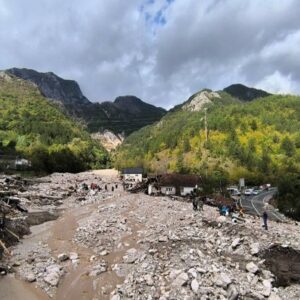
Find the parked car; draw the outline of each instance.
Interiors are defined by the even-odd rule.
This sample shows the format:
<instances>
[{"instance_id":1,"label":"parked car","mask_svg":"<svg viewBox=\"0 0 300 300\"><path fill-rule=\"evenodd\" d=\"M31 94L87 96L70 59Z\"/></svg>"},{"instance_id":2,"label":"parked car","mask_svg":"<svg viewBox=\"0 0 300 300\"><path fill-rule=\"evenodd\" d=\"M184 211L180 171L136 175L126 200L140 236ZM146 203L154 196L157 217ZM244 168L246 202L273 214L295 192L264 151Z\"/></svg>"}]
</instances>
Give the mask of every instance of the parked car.
<instances>
[{"instance_id":1,"label":"parked car","mask_svg":"<svg viewBox=\"0 0 300 300\"><path fill-rule=\"evenodd\" d=\"M237 188L232 187L228 187L230 188L227 188L227 191L231 194L229 195L236 196L240 196L241 193L240 192Z\"/></svg>"},{"instance_id":2,"label":"parked car","mask_svg":"<svg viewBox=\"0 0 300 300\"><path fill-rule=\"evenodd\" d=\"M260 189L253 189L252 194L253 195L257 195L261 192L263 191Z\"/></svg>"},{"instance_id":3,"label":"parked car","mask_svg":"<svg viewBox=\"0 0 300 300\"><path fill-rule=\"evenodd\" d=\"M269 191L270 187L271 189L271 184L265 184L259 187L263 190Z\"/></svg>"},{"instance_id":4,"label":"parked car","mask_svg":"<svg viewBox=\"0 0 300 300\"><path fill-rule=\"evenodd\" d=\"M247 189L244 191L244 195L248 196L253 194L253 189Z\"/></svg>"}]
</instances>

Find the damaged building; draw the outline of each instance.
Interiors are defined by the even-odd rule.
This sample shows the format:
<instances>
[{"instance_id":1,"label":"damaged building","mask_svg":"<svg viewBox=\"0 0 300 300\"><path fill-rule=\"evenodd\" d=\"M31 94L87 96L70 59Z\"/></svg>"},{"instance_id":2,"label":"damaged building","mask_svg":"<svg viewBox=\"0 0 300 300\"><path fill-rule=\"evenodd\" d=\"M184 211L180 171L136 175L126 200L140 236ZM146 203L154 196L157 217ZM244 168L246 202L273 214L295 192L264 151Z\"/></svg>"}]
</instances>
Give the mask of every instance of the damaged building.
<instances>
[{"instance_id":1,"label":"damaged building","mask_svg":"<svg viewBox=\"0 0 300 300\"><path fill-rule=\"evenodd\" d=\"M176 195L185 196L190 195L192 191L196 188L201 188L202 184L202 180L200 176L196 175L172 174L165 174L163 175L159 175L152 178L151 182L148 186L148 194L151 195L161 194L168 195Z\"/></svg>"},{"instance_id":2,"label":"damaged building","mask_svg":"<svg viewBox=\"0 0 300 300\"><path fill-rule=\"evenodd\" d=\"M124 168L122 171L122 177L125 182L142 182L143 180L144 172L143 168L137 167L135 168Z\"/></svg>"}]
</instances>

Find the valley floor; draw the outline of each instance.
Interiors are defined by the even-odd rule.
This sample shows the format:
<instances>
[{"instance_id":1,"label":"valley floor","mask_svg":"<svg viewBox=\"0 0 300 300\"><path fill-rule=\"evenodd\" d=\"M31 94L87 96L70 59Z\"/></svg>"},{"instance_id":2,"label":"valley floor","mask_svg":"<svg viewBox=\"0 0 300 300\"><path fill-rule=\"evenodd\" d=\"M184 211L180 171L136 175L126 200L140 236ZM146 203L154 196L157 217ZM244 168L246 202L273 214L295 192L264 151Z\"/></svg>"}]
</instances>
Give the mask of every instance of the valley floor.
<instances>
[{"instance_id":1,"label":"valley floor","mask_svg":"<svg viewBox=\"0 0 300 300\"><path fill-rule=\"evenodd\" d=\"M51 174L44 183L37 184L34 188L55 195L74 186L76 191L65 197L60 206L61 216L56 220L31 227L32 234L24 238L21 243L12 248L12 254L8 261L16 272L0 278L0 299L28 300L41 299L70 299L74 300L101 299L161 299L288 299L300 299L300 242L299 223L291 222L282 223L270 222L268 232L261 227L261 220L247 215L244 223L232 224L230 219L220 217L215 207L204 206L204 212L193 212L191 203L175 201L165 197L152 197L142 194L130 194L124 191L115 171L100 171L77 174ZM79 188L82 183L96 183L103 189L99 192L83 191ZM269 270L276 273L277 278Z\"/></svg>"}]
</instances>

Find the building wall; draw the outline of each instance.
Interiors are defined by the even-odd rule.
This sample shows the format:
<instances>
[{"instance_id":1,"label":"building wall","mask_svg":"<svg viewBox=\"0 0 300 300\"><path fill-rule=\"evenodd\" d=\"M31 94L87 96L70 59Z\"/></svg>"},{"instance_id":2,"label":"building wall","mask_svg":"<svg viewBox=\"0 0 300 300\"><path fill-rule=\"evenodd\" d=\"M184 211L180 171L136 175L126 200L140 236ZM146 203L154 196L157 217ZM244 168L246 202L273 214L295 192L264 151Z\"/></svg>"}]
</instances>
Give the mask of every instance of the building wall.
<instances>
[{"instance_id":1,"label":"building wall","mask_svg":"<svg viewBox=\"0 0 300 300\"><path fill-rule=\"evenodd\" d=\"M127 181L142 182L142 174L124 174L124 180Z\"/></svg>"},{"instance_id":2,"label":"building wall","mask_svg":"<svg viewBox=\"0 0 300 300\"><path fill-rule=\"evenodd\" d=\"M180 191L181 196L185 196L190 194L194 189L194 187L182 187L181 186Z\"/></svg>"},{"instance_id":3,"label":"building wall","mask_svg":"<svg viewBox=\"0 0 300 300\"><path fill-rule=\"evenodd\" d=\"M148 187L148 195L156 194L160 192L159 191L156 187L151 184L149 184Z\"/></svg>"},{"instance_id":4,"label":"building wall","mask_svg":"<svg viewBox=\"0 0 300 300\"><path fill-rule=\"evenodd\" d=\"M176 188L174 187L167 186L169 187L164 186L162 187L161 188L161 193L167 195L175 195L176 193Z\"/></svg>"}]
</instances>

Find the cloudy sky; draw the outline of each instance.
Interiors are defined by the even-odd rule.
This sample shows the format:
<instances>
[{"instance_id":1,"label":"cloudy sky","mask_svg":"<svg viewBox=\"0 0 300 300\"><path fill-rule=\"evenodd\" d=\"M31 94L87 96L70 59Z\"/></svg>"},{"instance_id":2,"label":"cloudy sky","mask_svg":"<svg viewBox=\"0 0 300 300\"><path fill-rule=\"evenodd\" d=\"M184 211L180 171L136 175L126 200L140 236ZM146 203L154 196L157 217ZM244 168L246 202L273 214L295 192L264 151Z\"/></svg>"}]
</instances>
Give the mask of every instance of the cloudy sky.
<instances>
[{"instance_id":1,"label":"cloudy sky","mask_svg":"<svg viewBox=\"0 0 300 300\"><path fill-rule=\"evenodd\" d=\"M35 69L42 72L51 71L62 77L78 81L85 95L92 101L112 100L119 95L135 95L150 103L168 108L187 99L191 94L203 88L219 89L237 82L265 89L272 92L291 93L300 93L300 8L299 1L293 0L160 0L35 0L0 0L0 69L15 67L23 67Z\"/></svg>"}]
</instances>

